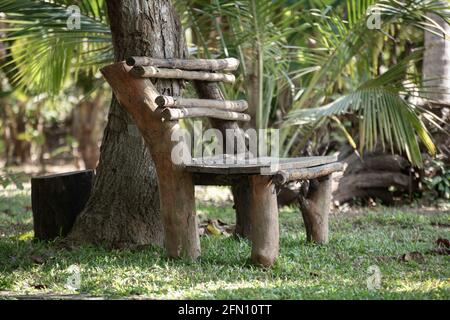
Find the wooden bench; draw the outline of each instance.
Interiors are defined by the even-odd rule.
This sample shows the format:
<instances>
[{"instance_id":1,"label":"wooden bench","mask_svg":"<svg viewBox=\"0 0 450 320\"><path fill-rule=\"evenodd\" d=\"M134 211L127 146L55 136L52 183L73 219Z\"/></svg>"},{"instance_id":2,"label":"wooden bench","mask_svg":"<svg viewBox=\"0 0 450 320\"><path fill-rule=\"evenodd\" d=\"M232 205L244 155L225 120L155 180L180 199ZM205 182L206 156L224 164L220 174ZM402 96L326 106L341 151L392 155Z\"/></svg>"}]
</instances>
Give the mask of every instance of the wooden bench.
<instances>
[{"instance_id":1,"label":"wooden bench","mask_svg":"<svg viewBox=\"0 0 450 320\"><path fill-rule=\"evenodd\" d=\"M309 193L301 205L308 239L321 243L328 242L328 215L331 197L330 174L343 168L334 156L322 157L280 158L260 157L244 163L237 161L237 155L222 155L217 157L195 158L188 162L175 161L183 165L174 165L171 152L176 143L171 139L172 133L181 130L177 120L192 117L206 117L218 120L221 129L230 128L238 128L236 121L247 121L251 118L244 112L248 104L244 101L232 101L197 99L186 99L179 97L161 96L154 87L149 78L186 79L196 81L219 81L230 82L234 81L234 75L216 72L235 70L240 62L235 59L206 60L156 59L144 57L133 57L124 62L116 63L102 68L102 73L112 88L117 99L134 119L151 153L155 166L159 183L160 200L165 229L165 246L170 257L186 256L194 259L201 255L195 210L194 185L230 185L239 180L248 179L251 191L248 208L251 225L252 261L257 265L272 266L279 252L279 230L276 186L299 180L311 180ZM232 138L244 139L243 135Z\"/></svg>"}]
</instances>

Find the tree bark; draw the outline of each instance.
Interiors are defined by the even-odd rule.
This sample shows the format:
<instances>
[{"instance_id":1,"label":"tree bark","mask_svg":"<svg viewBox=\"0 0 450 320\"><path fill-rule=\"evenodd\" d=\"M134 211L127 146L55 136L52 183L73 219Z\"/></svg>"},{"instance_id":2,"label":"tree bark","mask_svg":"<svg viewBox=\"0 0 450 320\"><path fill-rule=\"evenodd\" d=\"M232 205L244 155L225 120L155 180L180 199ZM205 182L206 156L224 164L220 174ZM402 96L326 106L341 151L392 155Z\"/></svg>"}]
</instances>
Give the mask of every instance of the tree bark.
<instances>
[{"instance_id":1,"label":"tree bark","mask_svg":"<svg viewBox=\"0 0 450 320\"><path fill-rule=\"evenodd\" d=\"M426 93L427 98L438 104L450 105L450 39L443 34L439 35L426 31L425 34L425 47L423 63L423 85L427 87L429 92ZM450 25L443 19L437 15L430 12L427 16L435 21L448 33L450 33Z\"/></svg>"},{"instance_id":2,"label":"tree bark","mask_svg":"<svg viewBox=\"0 0 450 320\"><path fill-rule=\"evenodd\" d=\"M132 119L113 97L102 143L99 163L92 193L85 209L77 219L68 240L74 243L91 243L117 247L150 244L162 245L164 240L162 217L160 212L157 182L154 166L149 152ZM115 61L121 61L131 56L149 56L159 58L183 58L184 45L180 25L170 1L166 0L108 0L107 5L114 47ZM158 80L155 85L160 94L177 95L180 91L179 82L167 80Z\"/></svg>"},{"instance_id":3,"label":"tree bark","mask_svg":"<svg viewBox=\"0 0 450 320\"><path fill-rule=\"evenodd\" d=\"M423 71L423 85L427 87L431 86L426 94L427 101L426 108L440 118L444 124L444 130L438 130L432 126L430 130L440 155L437 157L442 157L447 165L450 164L450 138L448 134L450 127L448 107L450 107L450 40L448 36L442 35L438 35L425 31L424 55L422 73ZM435 14L431 13L427 16L435 21L450 35L450 25L443 19Z\"/></svg>"},{"instance_id":4,"label":"tree bark","mask_svg":"<svg viewBox=\"0 0 450 320\"><path fill-rule=\"evenodd\" d=\"M73 121L72 128L74 136L78 142L78 152L83 160L86 169L95 169L97 165L100 155L100 150L98 145L104 125L105 112L104 109L105 91L100 88L93 99L85 99L76 106L73 111Z\"/></svg>"}]
</instances>

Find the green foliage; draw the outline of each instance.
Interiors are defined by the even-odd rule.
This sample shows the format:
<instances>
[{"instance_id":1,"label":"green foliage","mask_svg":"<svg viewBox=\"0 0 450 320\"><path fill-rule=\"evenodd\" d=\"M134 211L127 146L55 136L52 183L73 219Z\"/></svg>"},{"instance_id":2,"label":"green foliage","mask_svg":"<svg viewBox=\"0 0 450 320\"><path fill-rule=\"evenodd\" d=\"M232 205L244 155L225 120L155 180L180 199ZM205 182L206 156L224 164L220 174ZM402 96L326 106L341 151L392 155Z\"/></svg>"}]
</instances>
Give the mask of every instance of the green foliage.
<instances>
[{"instance_id":1,"label":"green foliage","mask_svg":"<svg viewBox=\"0 0 450 320\"><path fill-rule=\"evenodd\" d=\"M435 159L431 161L430 166L427 166L426 171L429 171L430 176L424 178L425 184L429 190L433 190L437 192L439 196L445 199L450 199L450 167L440 160Z\"/></svg>"},{"instance_id":2,"label":"green foliage","mask_svg":"<svg viewBox=\"0 0 450 320\"><path fill-rule=\"evenodd\" d=\"M420 47L424 30L440 34L445 31L426 15L433 11L448 21L449 4L436 0L409 0L401 2L392 0L305 1L289 1L243 0L234 2L218 0L175 1L187 31L189 50L198 57L219 57L236 56L242 61L236 85L222 88L228 98L246 98L250 103L250 110L257 128L282 126L281 142L285 155L295 154L318 127L333 119L352 144L359 144L359 151L370 150L379 144L406 155L415 166L422 166L420 147L421 142L434 155L435 148L421 119L425 113L405 96L419 97L433 89L421 83L419 57L417 53L411 54L410 42ZM104 1L77 1L82 13L80 29L68 30L66 23L68 16L67 6L71 1L0 0L0 22L5 26L0 30L8 34L0 40L9 44L9 72L15 85L20 85L32 92L60 92L69 77L83 77L83 84L88 77L92 79L99 65L112 60L112 49ZM367 29L367 11L373 4L381 15L381 30ZM348 122L338 119L348 114L354 114L358 120L359 133L350 132Z\"/></svg>"},{"instance_id":3,"label":"green foliage","mask_svg":"<svg viewBox=\"0 0 450 320\"><path fill-rule=\"evenodd\" d=\"M3 14L0 18L0 32L6 32L7 36L3 37L0 41L8 43L10 59L3 68L7 67L15 86L25 87L28 91L36 93L44 92L56 94L64 87L69 76L76 77L78 69L83 69L95 73L99 65L112 59L112 48L109 28L105 18L104 0L94 1L83 0L76 3L81 8L80 23L80 28L69 28L67 22L72 12L66 7L73 1L51 1L53 2L26 0L0 0L0 10Z\"/></svg>"},{"instance_id":4,"label":"green foliage","mask_svg":"<svg viewBox=\"0 0 450 320\"><path fill-rule=\"evenodd\" d=\"M354 113L358 118L359 134L355 138L348 132L345 122L339 122L339 127L353 143L358 143L360 151L371 150L379 143L395 152L404 153L413 164L419 167L423 165L419 146L421 142L432 155L436 150L421 119L424 111L405 99L406 96L419 97L434 89L421 84L419 62L422 54L417 50L412 55L407 47L411 41L420 47L424 29L441 35L444 30L426 15L431 11L447 19L449 5L438 1L417 1L413 0L402 2L389 0L341 1L330 1L323 3L304 1L295 2L246 0L234 2L215 0L193 0L189 1L176 1L179 12L184 12L183 21L188 30L191 52L201 57L238 56L242 63L237 84L230 89L224 88L228 97L237 98L246 97L250 103L250 112L254 112L256 127L262 128L281 125L282 130L281 141L286 156L293 153L300 148L317 128L326 124L328 119L339 121L336 117ZM367 11L372 5L380 14L381 30L369 30L367 26Z\"/></svg>"},{"instance_id":5,"label":"green foliage","mask_svg":"<svg viewBox=\"0 0 450 320\"><path fill-rule=\"evenodd\" d=\"M0 186L4 189L5 189L10 186L13 186L20 190L24 189L23 183L26 176L24 173L20 172L15 172L5 168L1 171L0 172Z\"/></svg>"},{"instance_id":6,"label":"green foliage","mask_svg":"<svg viewBox=\"0 0 450 320\"><path fill-rule=\"evenodd\" d=\"M379 140L382 144L384 150L386 142L394 153L393 147L397 146L400 153L405 152L409 159L417 166L423 166L417 135L432 155L436 153L435 147L425 126L421 119L419 110L412 104L403 99L401 94L407 94L414 95L415 86L411 86L411 81L406 81L410 64L420 56L416 52L379 76L368 80L359 86L355 91L343 96L324 106L316 108L304 108L291 112L288 116L285 125L316 123L320 118L351 113L359 115L359 135L360 153L363 154L365 146L368 150L373 150Z\"/></svg>"},{"instance_id":7,"label":"green foliage","mask_svg":"<svg viewBox=\"0 0 450 320\"><path fill-rule=\"evenodd\" d=\"M386 73L380 72L379 56L389 49L389 43L398 41L399 34L396 30L407 32L413 27L438 33L444 31L425 15L429 12L436 12L448 19L448 15L445 11L449 6L438 1L408 1L404 3L386 0L380 1L347 2L348 21L343 20L335 13L326 17L320 16L311 23L316 26L319 34L316 47L308 53L310 57L304 60L321 67L310 78L300 98L287 116L287 125L309 124L308 130L302 130L302 134L308 136L317 127L319 119L347 113L357 114L359 119L359 137L360 153L365 149L373 150L377 143L388 144L392 150L404 152L413 164L420 167L423 165L418 140L419 138L433 156L436 151L425 126L420 118L423 111L404 99L406 94L415 97L421 96L429 90L434 90L420 83L420 71L416 69L410 54L391 66ZM369 30L366 25L366 11L372 3L380 11L382 30ZM310 108L327 100L332 101L321 107ZM400 53L394 52L395 57L401 58ZM292 137L288 147L294 142ZM412 55L417 59L417 53Z\"/></svg>"},{"instance_id":8,"label":"green foliage","mask_svg":"<svg viewBox=\"0 0 450 320\"><path fill-rule=\"evenodd\" d=\"M232 2L219 0L207 1L175 1L178 5L179 12L183 13L184 24L193 35L190 45L192 52L199 57L235 56L241 60L240 73L237 82L230 90L228 86L223 88L226 95L230 98L246 97L250 102L250 108L255 116L255 125L259 128L265 128L269 126L271 116L276 108L276 102L279 98L279 93L292 85L289 73L289 64L292 60L292 50L289 46L290 42L301 30L299 18L296 14L298 9L305 4L301 1L291 3L281 0L272 1L258 0L253 0ZM294 77L301 71L293 72Z\"/></svg>"}]
</instances>

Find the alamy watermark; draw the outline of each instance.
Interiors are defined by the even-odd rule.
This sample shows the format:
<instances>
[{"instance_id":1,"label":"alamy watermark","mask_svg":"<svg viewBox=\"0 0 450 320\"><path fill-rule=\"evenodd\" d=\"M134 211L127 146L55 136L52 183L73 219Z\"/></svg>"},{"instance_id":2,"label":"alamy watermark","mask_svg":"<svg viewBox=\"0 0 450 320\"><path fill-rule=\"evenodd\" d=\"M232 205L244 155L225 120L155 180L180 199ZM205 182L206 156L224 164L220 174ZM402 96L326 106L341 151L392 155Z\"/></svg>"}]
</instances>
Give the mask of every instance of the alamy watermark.
<instances>
[{"instance_id":1,"label":"alamy watermark","mask_svg":"<svg viewBox=\"0 0 450 320\"><path fill-rule=\"evenodd\" d=\"M376 265L372 265L366 270L369 275L366 280L367 282L367 289L370 291L375 291L380 289L381 287L381 280L382 278L380 268Z\"/></svg>"},{"instance_id":2,"label":"alamy watermark","mask_svg":"<svg viewBox=\"0 0 450 320\"><path fill-rule=\"evenodd\" d=\"M265 162L271 165L275 171L280 149L279 142L279 129L262 129L256 130L252 128L246 130L240 129L226 129L224 135L220 130L212 128L203 131L203 126L201 121L194 121L194 129L192 133L182 128L172 132L171 139L174 144L171 154L172 162L176 165L184 165L193 163L218 164L224 164L228 165L233 164L253 164Z\"/></svg>"},{"instance_id":3,"label":"alamy watermark","mask_svg":"<svg viewBox=\"0 0 450 320\"><path fill-rule=\"evenodd\" d=\"M377 29L377 30L381 29L381 12L379 8L374 5L370 6L369 6L366 12L367 18L366 25L368 29L372 30Z\"/></svg>"},{"instance_id":4,"label":"alamy watermark","mask_svg":"<svg viewBox=\"0 0 450 320\"><path fill-rule=\"evenodd\" d=\"M69 275L66 280L66 284L65 287L71 290L72 290L76 291L80 289L81 285L81 274L79 266L75 265L70 265L66 271Z\"/></svg>"},{"instance_id":5,"label":"alamy watermark","mask_svg":"<svg viewBox=\"0 0 450 320\"><path fill-rule=\"evenodd\" d=\"M68 15L68 17L66 21L67 28L70 30L80 30L81 28L81 12L80 8L76 5L71 5L69 6L68 6L66 11Z\"/></svg>"}]
</instances>

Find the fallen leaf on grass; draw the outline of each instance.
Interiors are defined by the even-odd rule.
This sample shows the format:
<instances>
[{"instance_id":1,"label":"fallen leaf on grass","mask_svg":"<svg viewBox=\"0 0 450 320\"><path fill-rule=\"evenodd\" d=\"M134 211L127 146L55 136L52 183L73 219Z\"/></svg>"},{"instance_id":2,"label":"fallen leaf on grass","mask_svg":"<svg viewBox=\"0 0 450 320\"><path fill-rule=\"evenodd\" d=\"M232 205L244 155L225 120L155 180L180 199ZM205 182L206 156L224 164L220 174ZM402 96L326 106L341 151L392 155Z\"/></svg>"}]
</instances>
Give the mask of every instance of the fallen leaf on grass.
<instances>
[{"instance_id":1,"label":"fallen leaf on grass","mask_svg":"<svg viewBox=\"0 0 450 320\"><path fill-rule=\"evenodd\" d=\"M207 230L210 234L215 235L220 235L221 233L221 232L214 224L210 223L207 226Z\"/></svg>"},{"instance_id":2,"label":"fallen leaf on grass","mask_svg":"<svg viewBox=\"0 0 450 320\"><path fill-rule=\"evenodd\" d=\"M209 219L207 220L202 222L199 226L199 234L200 236L207 235L212 235L216 236L221 235L230 236L234 231L234 225L230 225L226 223L219 219Z\"/></svg>"}]
</instances>

